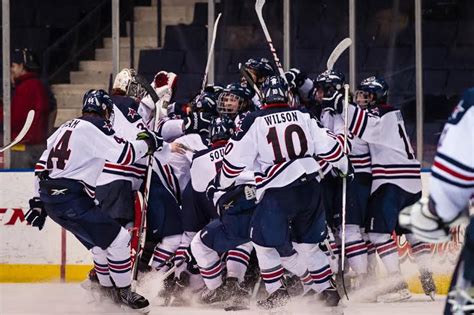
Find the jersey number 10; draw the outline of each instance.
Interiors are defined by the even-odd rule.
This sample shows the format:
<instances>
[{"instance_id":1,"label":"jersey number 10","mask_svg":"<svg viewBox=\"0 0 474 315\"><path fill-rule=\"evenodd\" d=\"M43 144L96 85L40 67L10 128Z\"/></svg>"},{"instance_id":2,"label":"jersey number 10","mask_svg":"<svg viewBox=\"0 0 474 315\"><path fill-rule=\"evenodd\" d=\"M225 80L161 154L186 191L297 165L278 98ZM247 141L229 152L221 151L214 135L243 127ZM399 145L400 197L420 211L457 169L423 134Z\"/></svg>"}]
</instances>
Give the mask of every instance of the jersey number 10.
<instances>
[{"instance_id":1,"label":"jersey number 10","mask_svg":"<svg viewBox=\"0 0 474 315\"><path fill-rule=\"evenodd\" d=\"M308 147L306 136L304 131L298 124L292 124L287 126L284 132L284 142L286 146L287 154L290 160L294 160L298 158L302 157L307 153ZM273 148L275 158L273 162L276 164L287 161L283 155L281 146L276 127L271 127L266 137L268 143L272 145L272 150ZM300 152L296 155L293 139L293 134L296 133L300 143Z\"/></svg>"}]
</instances>

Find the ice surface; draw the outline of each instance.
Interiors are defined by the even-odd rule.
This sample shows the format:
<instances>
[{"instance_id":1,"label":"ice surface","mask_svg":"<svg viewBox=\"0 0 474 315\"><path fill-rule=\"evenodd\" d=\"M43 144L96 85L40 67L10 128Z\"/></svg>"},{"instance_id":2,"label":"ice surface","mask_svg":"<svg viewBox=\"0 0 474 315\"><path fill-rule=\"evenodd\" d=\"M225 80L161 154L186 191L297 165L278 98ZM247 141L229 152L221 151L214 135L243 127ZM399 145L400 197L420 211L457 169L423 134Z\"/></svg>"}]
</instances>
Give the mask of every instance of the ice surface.
<instances>
[{"instance_id":1,"label":"ice surface","mask_svg":"<svg viewBox=\"0 0 474 315\"><path fill-rule=\"evenodd\" d=\"M108 302L99 303L90 293L81 288L79 284L47 283L49 284L0 284L0 314L124 314L138 314L123 310ZM276 311L265 311L259 310L252 306L250 310L235 312L237 314L265 314L278 315L301 314L320 314L369 315L373 314L396 315L432 315L441 314L444 306L444 296L439 296L436 301L432 302L425 295L414 295L410 300L403 302L386 304L351 302L347 302L345 306L333 309L324 307L308 300L294 299L283 309ZM216 307L203 306L189 307L160 307L160 300L157 298L151 301L152 306L150 314L158 314L162 315L173 314L232 314Z\"/></svg>"}]
</instances>

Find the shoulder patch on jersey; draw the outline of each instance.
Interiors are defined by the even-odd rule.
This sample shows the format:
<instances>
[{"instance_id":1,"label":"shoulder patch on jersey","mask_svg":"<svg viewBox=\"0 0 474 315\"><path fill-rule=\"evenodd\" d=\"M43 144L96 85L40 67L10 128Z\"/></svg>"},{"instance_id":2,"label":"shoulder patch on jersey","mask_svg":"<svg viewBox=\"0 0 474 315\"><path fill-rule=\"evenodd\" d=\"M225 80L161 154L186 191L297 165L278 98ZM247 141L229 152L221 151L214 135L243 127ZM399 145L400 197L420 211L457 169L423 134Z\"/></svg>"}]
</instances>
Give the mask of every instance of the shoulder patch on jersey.
<instances>
[{"instance_id":1,"label":"shoulder patch on jersey","mask_svg":"<svg viewBox=\"0 0 474 315\"><path fill-rule=\"evenodd\" d=\"M369 109L369 113L373 115L375 115L381 117L386 114L390 112L398 110L398 109L392 106L393 105L383 104Z\"/></svg>"},{"instance_id":2,"label":"shoulder patch on jersey","mask_svg":"<svg viewBox=\"0 0 474 315\"><path fill-rule=\"evenodd\" d=\"M470 88L472 89L468 89L464 94L463 97L460 101L456 106L448 119L447 123L455 125L455 124L459 123L467 111L473 106L474 102L474 88Z\"/></svg>"},{"instance_id":3,"label":"shoulder patch on jersey","mask_svg":"<svg viewBox=\"0 0 474 315\"><path fill-rule=\"evenodd\" d=\"M82 116L82 117L77 118L84 121L86 121L92 124L100 130L105 134L109 136L115 134L115 132L110 122L101 117L89 116L85 116L87 117Z\"/></svg>"},{"instance_id":4,"label":"shoulder patch on jersey","mask_svg":"<svg viewBox=\"0 0 474 315\"><path fill-rule=\"evenodd\" d=\"M115 105L129 122L133 123L141 119L141 117L138 113L138 108L139 104L132 98L127 96L119 96L115 95L111 97Z\"/></svg>"}]
</instances>

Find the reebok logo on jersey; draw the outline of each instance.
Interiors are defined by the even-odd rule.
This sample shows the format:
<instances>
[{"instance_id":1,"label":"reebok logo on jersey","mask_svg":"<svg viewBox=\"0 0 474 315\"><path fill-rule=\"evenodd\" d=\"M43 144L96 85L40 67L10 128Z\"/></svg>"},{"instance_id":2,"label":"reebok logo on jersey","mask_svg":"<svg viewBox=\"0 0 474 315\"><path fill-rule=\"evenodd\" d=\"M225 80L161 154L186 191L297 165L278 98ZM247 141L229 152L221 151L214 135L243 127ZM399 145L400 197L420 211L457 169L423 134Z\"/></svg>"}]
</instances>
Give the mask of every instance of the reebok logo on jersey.
<instances>
[{"instance_id":1,"label":"reebok logo on jersey","mask_svg":"<svg viewBox=\"0 0 474 315\"><path fill-rule=\"evenodd\" d=\"M52 196L65 195L68 190L67 188L63 189L51 189L51 193L50 193Z\"/></svg>"}]
</instances>

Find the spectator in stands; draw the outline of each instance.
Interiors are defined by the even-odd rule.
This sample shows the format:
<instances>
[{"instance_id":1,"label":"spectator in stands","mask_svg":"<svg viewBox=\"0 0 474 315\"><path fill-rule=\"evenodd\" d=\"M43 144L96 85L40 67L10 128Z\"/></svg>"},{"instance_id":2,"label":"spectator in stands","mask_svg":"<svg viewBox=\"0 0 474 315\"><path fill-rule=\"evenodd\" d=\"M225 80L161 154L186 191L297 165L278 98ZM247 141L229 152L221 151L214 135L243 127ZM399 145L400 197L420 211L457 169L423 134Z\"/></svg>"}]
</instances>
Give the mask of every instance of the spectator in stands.
<instances>
[{"instance_id":1,"label":"spectator in stands","mask_svg":"<svg viewBox=\"0 0 474 315\"><path fill-rule=\"evenodd\" d=\"M21 143L12 148L11 153L11 168L33 168L44 149L46 144L50 109L47 90L39 78L38 73L39 65L31 51L25 48L23 49L15 49L11 55L11 76L14 87L11 103L11 139L15 138L23 126L29 110L35 110L35 117L32 125L29 131Z\"/></svg>"}]
</instances>

